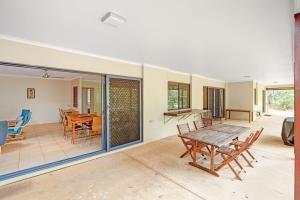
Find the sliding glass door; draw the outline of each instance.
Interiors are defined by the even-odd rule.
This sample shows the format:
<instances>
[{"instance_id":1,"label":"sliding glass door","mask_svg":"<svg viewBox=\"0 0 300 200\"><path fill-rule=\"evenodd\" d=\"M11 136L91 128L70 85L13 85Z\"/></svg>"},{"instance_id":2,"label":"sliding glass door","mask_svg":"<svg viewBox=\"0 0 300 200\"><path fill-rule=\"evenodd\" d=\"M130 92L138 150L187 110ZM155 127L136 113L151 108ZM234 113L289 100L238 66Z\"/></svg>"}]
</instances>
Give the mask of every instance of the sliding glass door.
<instances>
[{"instance_id":1,"label":"sliding glass door","mask_svg":"<svg viewBox=\"0 0 300 200\"><path fill-rule=\"evenodd\" d=\"M217 118L219 118L224 117L225 101L225 90L221 88L205 87L203 89L203 101L204 103L203 108L211 111L212 117Z\"/></svg>"},{"instance_id":2,"label":"sliding glass door","mask_svg":"<svg viewBox=\"0 0 300 200\"><path fill-rule=\"evenodd\" d=\"M141 80L137 79L122 78L118 77L111 76L107 76L106 86L107 98L107 149L108 151L140 142L142 140L141 121Z\"/></svg>"}]
</instances>

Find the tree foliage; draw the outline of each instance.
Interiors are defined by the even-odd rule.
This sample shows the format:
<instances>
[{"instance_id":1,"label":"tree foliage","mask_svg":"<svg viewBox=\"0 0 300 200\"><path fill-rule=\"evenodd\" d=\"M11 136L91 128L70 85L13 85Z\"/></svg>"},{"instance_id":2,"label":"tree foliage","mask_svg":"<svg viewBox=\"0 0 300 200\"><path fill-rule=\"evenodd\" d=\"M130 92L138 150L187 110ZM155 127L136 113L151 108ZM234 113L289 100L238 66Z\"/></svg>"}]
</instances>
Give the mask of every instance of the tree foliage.
<instances>
[{"instance_id":1,"label":"tree foliage","mask_svg":"<svg viewBox=\"0 0 300 200\"><path fill-rule=\"evenodd\" d=\"M294 108L294 90L272 90L268 92L268 99L270 107L274 109L285 110L289 110Z\"/></svg>"}]
</instances>

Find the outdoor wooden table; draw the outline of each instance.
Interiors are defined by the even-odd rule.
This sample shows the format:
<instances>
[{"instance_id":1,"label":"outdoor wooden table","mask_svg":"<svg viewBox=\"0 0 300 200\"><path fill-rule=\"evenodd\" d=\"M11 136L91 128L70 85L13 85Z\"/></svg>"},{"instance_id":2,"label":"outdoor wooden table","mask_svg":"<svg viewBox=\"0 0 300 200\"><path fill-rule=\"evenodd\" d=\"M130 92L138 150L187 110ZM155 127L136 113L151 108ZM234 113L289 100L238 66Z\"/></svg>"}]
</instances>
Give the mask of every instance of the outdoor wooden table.
<instances>
[{"instance_id":1,"label":"outdoor wooden table","mask_svg":"<svg viewBox=\"0 0 300 200\"><path fill-rule=\"evenodd\" d=\"M83 125L81 124L91 122L93 121L93 117L96 115L92 114L71 114L70 117L72 124L72 143L75 144L76 142L76 128L75 130L76 125Z\"/></svg>"},{"instance_id":2,"label":"outdoor wooden table","mask_svg":"<svg viewBox=\"0 0 300 200\"><path fill-rule=\"evenodd\" d=\"M192 162L189 162L190 165L196 167L216 176L219 177L219 175L216 171L215 161L216 151L217 148L230 144L232 140L238 137L246 132L250 130L250 128L246 127L237 126L224 124L218 124L205 128L180 135L178 136L192 141L192 148L190 154L192 158ZM208 145L209 149L210 149L207 155L210 159L210 167L208 168L197 163L197 152L199 152L197 147L203 144Z\"/></svg>"},{"instance_id":3,"label":"outdoor wooden table","mask_svg":"<svg viewBox=\"0 0 300 200\"><path fill-rule=\"evenodd\" d=\"M252 120L253 122L253 112L249 110L239 109L227 109L225 110L226 120L227 118L227 112L228 114L228 119L232 118L231 117L231 112L241 112L248 113L248 119L250 124Z\"/></svg>"}]
</instances>

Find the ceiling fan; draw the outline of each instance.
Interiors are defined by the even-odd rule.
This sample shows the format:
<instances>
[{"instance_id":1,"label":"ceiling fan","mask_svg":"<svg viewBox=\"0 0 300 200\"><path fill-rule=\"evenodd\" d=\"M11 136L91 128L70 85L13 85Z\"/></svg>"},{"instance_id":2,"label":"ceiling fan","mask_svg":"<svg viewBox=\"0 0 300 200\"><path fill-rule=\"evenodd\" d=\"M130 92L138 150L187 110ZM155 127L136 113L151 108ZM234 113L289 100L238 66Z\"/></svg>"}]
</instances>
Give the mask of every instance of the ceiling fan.
<instances>
[{"instance_id":1,"label":"ceiling fan","mask_svg":"<svg viewBox=\"0 0 300 200\"><path fill-rule=\"evenodd\" d=\"M66 77L53 76L48 73L48 70L45 69L44 72L41 77L45 79L51 78L58 79L63 79Z\"/></svg>"}]
</instances>

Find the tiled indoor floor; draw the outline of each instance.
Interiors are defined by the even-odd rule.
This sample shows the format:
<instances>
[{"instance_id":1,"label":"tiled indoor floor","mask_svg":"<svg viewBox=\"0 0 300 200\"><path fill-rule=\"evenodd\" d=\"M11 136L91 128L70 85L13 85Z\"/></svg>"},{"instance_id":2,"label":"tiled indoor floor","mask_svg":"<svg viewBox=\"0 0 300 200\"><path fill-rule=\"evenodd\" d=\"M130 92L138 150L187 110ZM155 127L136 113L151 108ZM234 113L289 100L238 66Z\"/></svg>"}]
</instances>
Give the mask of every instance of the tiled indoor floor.
<instances>
[{"instance_id":1,"label":"tiled indoor floor","mask_svg":"<svg viewBox=\"0 0 300 200\"><path fill-rule=\"evenodd\" d=\"M29 126L25 129L25 133L26 139L17 141L10 142L6 144L2 147L2 152L0 155L0 175L28 168L35 166L52 162L68 158L87 153L99 150L102 148L101 137L99 136L94 138L77 140L79 141L75 144L71 144L71 138L69 135L66 139L63 134L63 125L57 123L53 124L34 125Z\"/></svg>"}]
</instances>

